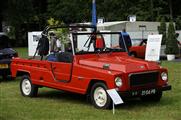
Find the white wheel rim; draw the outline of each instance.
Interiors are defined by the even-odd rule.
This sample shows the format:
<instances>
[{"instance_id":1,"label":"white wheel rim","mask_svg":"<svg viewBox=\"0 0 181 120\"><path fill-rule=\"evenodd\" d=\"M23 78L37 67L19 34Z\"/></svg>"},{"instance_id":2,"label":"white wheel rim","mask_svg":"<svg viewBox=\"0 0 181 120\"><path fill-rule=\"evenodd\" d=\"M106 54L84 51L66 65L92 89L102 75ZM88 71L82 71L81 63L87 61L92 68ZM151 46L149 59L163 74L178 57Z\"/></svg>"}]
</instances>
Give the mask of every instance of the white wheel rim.
<instances>
[{"instance_id":1,"label":"white wheel rim","mask_svg":"<svg viewBox=\"0 0 181 120\"><path fill-rule=\"evenodd\" d=\"M22 83L22 90L25 95L29 95L31 91L31 84L29 80L28 79L24 79Z\"/></svg>"},{"instance_id":2,"label":"white wheel rim","mask_svg":"<svg viewBox=\"0 0 181 120\"><path fill-rule=\"evenodd\" d=\"M102 107L106 104L107 100L107 94L105 90L101 87L99 87L95 89L94 94L94 100L97 106Z\"/></svg>"}]
</instances>

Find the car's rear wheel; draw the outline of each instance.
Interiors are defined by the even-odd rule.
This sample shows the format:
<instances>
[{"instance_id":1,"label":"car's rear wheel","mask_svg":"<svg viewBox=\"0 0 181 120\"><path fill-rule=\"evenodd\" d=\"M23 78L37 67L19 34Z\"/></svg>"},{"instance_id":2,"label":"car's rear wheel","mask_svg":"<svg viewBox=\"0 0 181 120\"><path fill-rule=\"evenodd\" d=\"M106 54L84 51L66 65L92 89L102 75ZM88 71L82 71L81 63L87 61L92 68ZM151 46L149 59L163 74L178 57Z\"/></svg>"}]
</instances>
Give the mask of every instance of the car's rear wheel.
<instances>
[{"instance_id":1,"label":"car's rear wheel","mask_svg":"<svg viewBox=\"0 0 181 120\"><path fill-rule=\"evenodd\" d=\"M22 78L21 82L20 83L20 90L22 95L24 96L33 97L37 96L38 90L38 86L37 86L33 84L32 83L29 76L28 75L24 75Z\"/></svg>"},{"instance_id":2,"label":"car's rear wheel","mask_svg":"<svg viewBox=\"0 0 181 120\"><path fill-rule=\"evenodd\" d=\"M159 102L162 96L162 92L158 92L155 94L146 96L142 96L140 97L142 101L146 102L151 101L155 102Z\"/></svg>"},{"instance_id":3,"label":"car's rear wheel","mask_svg":"<svg viewBox=\"0 0 181 120\"><path fill-rule=\"evenodd\" d=\"M101 82L97 82L99 83L95 83L92 87L91 92L91 100L93 105L97 108L105 109L109 109L111 107L111 103L112 103L111 99L108 95L106 91L107 90L107 86L103 83Z\"/></svg>"}]
</instances>

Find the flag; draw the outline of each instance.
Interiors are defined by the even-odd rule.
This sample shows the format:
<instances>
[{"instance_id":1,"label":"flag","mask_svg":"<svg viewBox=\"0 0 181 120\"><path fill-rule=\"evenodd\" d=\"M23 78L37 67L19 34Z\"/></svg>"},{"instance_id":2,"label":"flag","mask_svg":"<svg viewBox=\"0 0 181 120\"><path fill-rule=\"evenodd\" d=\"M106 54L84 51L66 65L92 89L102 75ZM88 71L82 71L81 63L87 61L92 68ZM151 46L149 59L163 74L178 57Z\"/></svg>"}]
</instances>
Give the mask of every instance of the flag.
<instances>
[{"instance_id":1,"label":"flag","mask_svg":"<svg viewBox=\"0 0 181 120\"><path fill-rule=\"evenodd\" d=\"M97 21L96 10L96 1L94 0L92 0L92 25L96 26Z\"/></svg>"}]
</instances>

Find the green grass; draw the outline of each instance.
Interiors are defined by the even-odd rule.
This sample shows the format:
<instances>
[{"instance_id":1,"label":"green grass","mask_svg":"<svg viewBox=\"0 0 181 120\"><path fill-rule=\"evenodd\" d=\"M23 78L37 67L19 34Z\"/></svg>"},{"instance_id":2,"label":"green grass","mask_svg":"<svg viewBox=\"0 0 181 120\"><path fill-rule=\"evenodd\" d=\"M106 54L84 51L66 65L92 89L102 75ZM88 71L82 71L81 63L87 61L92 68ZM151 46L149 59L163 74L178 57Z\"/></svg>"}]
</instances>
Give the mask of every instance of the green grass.
<instances>
[{"instance_id":1,"label":"green grass","mask_svg":"<svg viewBox=\"0 0 181 120\"><path fill-rule=\"evenodd\" d=\"M18 53L18 55L19 57L28 58L28 48L14 48Z\"/></svg>"},{"instance_id":2,"label":"green grass","mask_svg":"<svg viewBox=\"0 0 181 120\"><path fill-rule=\"evenodd\" d=\"M111 110L102 110L94 108L90 103L86 101L86 97L80 95L68 93L52 89L46 88L40 88L39 90L38 97L34 98L23 97L20 93L19 86L20 77L15 80L11 80L7 81L3 80L0 84L0 120L181 120L181 71L181 62L171 62L163 61L162 64L163 66L168 68L169 72L169 83L173 86L171 91L164 92L163 96L160 102L156 103L152 103L148 102L146 103L142 102L138 99L130 101L126 104L117 106L115 115L113 115ZM19 56L27 57L27 54L19 53ZM28 50L22 49L16 49L23 52Z\"/></svg>"}]
</instances>

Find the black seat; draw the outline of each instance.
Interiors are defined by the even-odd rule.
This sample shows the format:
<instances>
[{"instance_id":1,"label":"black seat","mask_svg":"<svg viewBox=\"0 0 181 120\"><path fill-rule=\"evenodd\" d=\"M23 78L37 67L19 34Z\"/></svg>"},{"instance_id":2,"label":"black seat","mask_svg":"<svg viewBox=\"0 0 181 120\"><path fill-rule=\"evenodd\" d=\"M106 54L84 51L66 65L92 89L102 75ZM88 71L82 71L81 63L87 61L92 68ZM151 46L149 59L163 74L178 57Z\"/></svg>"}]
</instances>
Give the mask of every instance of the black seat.
<instances>
[{"instance_id":1,"label":"black seat","mask_svg":"<svg viewBox=\"0 0 181 120\"><path fill-rule=\"evenodd\" d=\"M61 62L72 63L73 59L73 57L72 53L68 52L61 52L56 54L57 60L59 62Z\"/></svg>"}]
</instances>

